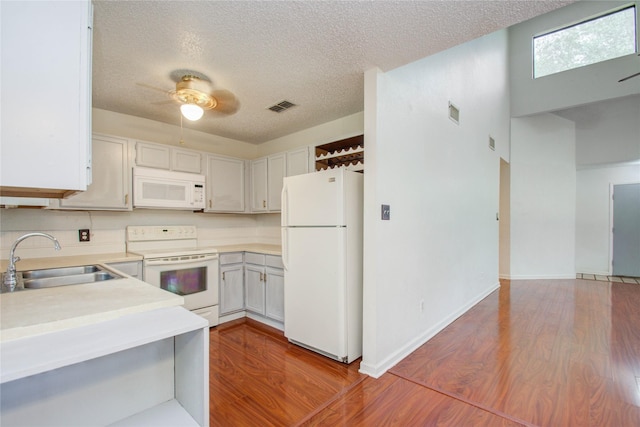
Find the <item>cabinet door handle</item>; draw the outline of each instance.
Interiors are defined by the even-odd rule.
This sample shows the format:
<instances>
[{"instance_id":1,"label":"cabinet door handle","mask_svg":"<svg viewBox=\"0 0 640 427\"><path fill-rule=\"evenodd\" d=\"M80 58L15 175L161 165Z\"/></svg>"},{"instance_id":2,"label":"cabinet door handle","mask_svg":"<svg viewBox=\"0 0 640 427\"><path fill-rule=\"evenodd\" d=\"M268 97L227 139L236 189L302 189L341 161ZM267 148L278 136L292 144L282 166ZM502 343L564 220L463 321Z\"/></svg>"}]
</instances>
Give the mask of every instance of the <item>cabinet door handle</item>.
<instances>
[{"instance_id":1,"label":"cabinet door handle","mask_svg":"<svg viewBox=\"0 0 640 427\"><path fill-rule=\"evenodd\" d=\"M266 200L263 200L263 208L266 208Z\"/></svg>"},{"instance_id":2,"label":"cabinet door handle","mask_svg":"<svg viewBox=\"0 0 640 427\"><path fill-rule=\"evenodd\" d=\"M125 194L124 199L124 205L127 206L128 204L128 194Z\"/></svg>"},{"instance_id":3,"label":"cabinet door handle","mask_svg":"<svg viewBox=\"0 0 640 427\"><path fill-rule=\"evenodd\" d=\"M212 208L212 199L209 199L209 208Z\"/></svg>"},{"instance_id":4,"label":"cabinet door handle","mask_svg":"<svg viewBox=\"0 0 640 427\"><path fill-rule=\"evenodd\" d=\"M268 281L267 280L267 274L265 271L264 276L264 282Z\"/></svg>"},{"instance_id":5,"label":"cabinet door handle","mask_svg":"<svg viewBox=\"0 0 640 427\"><path fill-rule=\"evenodd\" d=\"M222 272L222 279L224 282L225 278L225 272Z\"/></svg>"}]
</instances>

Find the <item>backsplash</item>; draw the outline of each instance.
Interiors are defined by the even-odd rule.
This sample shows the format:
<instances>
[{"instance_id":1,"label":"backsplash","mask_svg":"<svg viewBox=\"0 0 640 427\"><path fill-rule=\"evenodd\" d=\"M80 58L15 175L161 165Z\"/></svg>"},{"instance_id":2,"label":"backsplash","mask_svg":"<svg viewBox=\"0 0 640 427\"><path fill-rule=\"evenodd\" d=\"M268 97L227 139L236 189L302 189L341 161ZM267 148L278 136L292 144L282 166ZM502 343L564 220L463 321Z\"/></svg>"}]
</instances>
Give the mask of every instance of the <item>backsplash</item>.
<instances>
[{"instance_id":1,"label":"backsplash","mask_svg":"<svg viewBox=\"0 0 640 427\"><path fill-rule=\"evenodd\" d=\"M52 243L48 239L36 237L24 240L18 247L17 253L22 259L102 253L126 252L125 231L127 225L193 225L197 226L199 246L214 246L247 243L280 244L280 214L251 215L229 214L210 214L163 210L137 210L129 212L75 211L61 211L34 209L0 209L0 259L7 259L11 246L16 239L29 232L42 232L50 234L58 239L62 247L62 251L54 251ZM79 242L78 229L90 229L90 242Z\"/></svg>"}]
</instances>

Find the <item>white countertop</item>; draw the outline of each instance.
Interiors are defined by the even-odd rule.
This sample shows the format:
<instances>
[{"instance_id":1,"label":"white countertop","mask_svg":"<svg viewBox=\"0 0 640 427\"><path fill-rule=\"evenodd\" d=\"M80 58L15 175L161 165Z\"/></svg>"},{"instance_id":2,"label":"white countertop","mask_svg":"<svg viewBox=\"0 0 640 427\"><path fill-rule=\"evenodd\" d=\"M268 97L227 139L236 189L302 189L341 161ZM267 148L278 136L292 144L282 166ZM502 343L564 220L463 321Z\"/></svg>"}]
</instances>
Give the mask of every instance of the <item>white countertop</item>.
<instances>
[{"instance_id":1,"label":"white countertop","mask_svg":"<svg viewBox=\"0 0 640 427\"><path fill-rule=\"evenodd\" d=\"M282 253L282 249L280 245L264 244L260 244L251 243L247 244L227 245L215 246L219 253L240 252L252 252L261 253L269 255L276 255L280 256Z\"/></svg>"},{"instance_id":2,"label":"white countertop","mask_svg":"<svg viewBox=\"0 0 640 427\"><path fill-rule=\"evenodd\" d=\"M142 260L142 256L121 252L119 253L113 253L95 254L68 256L58 256L26 259L22 259L15 264L18 271L64 267L121 262L138 261ZM0 271L6 271L8 261L5 259L0 260Z\"/></svg>"},{"instance_id":3,"label":"white countertop","mask_svg":"<svg viewBox=\"0 0 640 427\"><path fill-rule=\"evenodd\" d=\"M183 305L183 297L165 291L136 279L128 278L116 279L86 284L63 286L50 288L25 290L0 294L0 342L83 326L117 318L129 314L142 312L167 307Z\"/></svg>"},{"instance_id":4,"label":"white countertop","mask_svg":"<svg viewBox=\"0 0 640 427\"><path fill-rule=\"evenodd\" d=\"M142 312L167 307L184 305L183 297L170 293L136 279L127 276L126 278L78 285L72 285L41 289L32 289L0 294L0 342L8 341L92 324L117 318L129 314ZM138 261L142 260L142 256L126 253L98 254L26 259L17 262L17 271L85 265ZM278 245L258 244L223 245L215 247L220 253L237 252L254 252L280 256L282 248ZM7 260L0 260L0 271L6 270Z\"/></svg>"}]
</instances>

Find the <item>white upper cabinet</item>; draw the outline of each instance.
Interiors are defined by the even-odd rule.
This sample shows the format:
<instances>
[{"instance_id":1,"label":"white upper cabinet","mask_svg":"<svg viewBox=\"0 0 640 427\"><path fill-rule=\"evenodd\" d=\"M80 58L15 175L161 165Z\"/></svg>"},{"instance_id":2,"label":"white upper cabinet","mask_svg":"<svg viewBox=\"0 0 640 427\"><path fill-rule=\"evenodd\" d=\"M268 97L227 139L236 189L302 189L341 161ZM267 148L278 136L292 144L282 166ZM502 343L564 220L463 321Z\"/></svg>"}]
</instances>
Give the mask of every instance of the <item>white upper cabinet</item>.
<instances>
[{"instance_id":1,"label":"white upper cabinet","mask_svg":"<svg viewBox=\"0 0 640 427\"><path fill-rule=\"evenodd\" d=\"M135 165L139 166L193 173L202 173L201 162L202 157L200 152L173 147L161 144L137 141L135 145L136 154Z\"/></svg>"},{"instance_id":2,"label":"white upper cabinet","mask_svg":"<svg viewBox=\"0 0 640 427\"><path fill-rule=\"evenodd\" d=\"M207 155L206 174L207 180L206 184L207 200L205 211L214 212L244 212L245 208L245 201L244 160L214 155Z\"/></svg>"},{"instance_id":3,"label":"white upper cabinet","mask_svg":"<svg viewBox=\"0 0 640 427\"><path fill-rule=\"evenodd\" d=\"M91 59L92 33L92 6L90 1L2 2L0 8L2 35L1 58L2 68L0 88L1 96L0 194L6 196L33 196L58 198L76 191L84 191L91 182Z\"/></svg>"},{"instance_id":4,"label":"white upper cabinet","mask_svg":"<svg viewBox=\"0 0 640 427\"><path fill-rule=\"evenodd\" d=\"M281 210L281 193L283 185L283 179L286 175L286 170L287 166L286 159L286 153L282 153L274 155L268 157L267 177L268 195L267 207L268 211L272 212Z\"/></svg>"},{"instance_id":5,"label":"white upper cabinet","mask_svg":"<svg viewBox=\"0 0 640 427\"><path fill-rule=\"evenodd\" d=\"M202 174L201 161L202 156L199 152L176 148L171 148L171 169L175 171L195 173Z\"/></svg>"},{"instance_id":6,"label":"white upper cabinet","mask_svg":"<svg viewBox=\"0 0 640 427\"><path fill-rule=\"evenodd\" d=\"M256 159L251 161L251 212L267 212L267 158Z\"/></svg>"},{"instance_id":7,"label":"white upper cabinet","mask_svg":"<svg viewBox=\"0 0 640 427\"><path fill-rule=\"evenodd\" d=\"M251 179L252 195L251 212L277 212L281 210L281 192L283 183L283 179L286 174L286 153L279 153L266 157L251 161Z\"/></svg>"},{"instance_id":8,"label":"white upper cabinet","mask_svg":"<svg viewBox=\"0 0 640 427\"><path fill-rule=\"evenodd\" d=\"M309 173L309 147L303 147L295 150L291 150L286 153L286 161L287 171L286 176L292 176Z\"/></svg>"},{"instance_id":9,"label":"white upper cabinet","mask_svg":"<svg viewBox=\"0 0 640 427\"><path fill-rule=\"evenodd\" d=\"M81 208L89 210L131 210L131 180L129 162L129 140L116 137L98 134L94 134L92 147L94 159L93 166L93 181L86 191L59 201L59 208L65 208L76 209Z\"/></svg>"},{"instance_id":10,"label":"white upper cabinet","mask_svg":"<svg viewBox=\"0 0 640 427\"><path fill-rule=\"evenodd\" d=\"M166 145L156 144L152 143L136 142L135 147L136 152L135 163L136 166L150 167L169 170L171 162L170 157L170 147Z\"/></svg>"}]
</instances>

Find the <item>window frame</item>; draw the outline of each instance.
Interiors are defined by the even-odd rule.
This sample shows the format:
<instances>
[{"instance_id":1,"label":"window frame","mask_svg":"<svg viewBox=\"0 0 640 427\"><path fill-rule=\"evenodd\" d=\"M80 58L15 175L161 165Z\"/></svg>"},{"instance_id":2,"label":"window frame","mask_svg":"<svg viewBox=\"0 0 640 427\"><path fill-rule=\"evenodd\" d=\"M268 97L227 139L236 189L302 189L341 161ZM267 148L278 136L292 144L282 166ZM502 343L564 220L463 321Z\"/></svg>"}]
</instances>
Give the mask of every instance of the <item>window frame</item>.
<instances>
[{"instance_id":1,"label":"window frame","mask_svg":"<svg viewBox=\"0 0 640 427\"><path fill-rule=\"evenodd\" d=\"M539 33L532 36L531 41L531 72L533 80L584 67L596 64L610 60L624 57L630 55L637 55L639 52L639 21L637 4L635 2L624 5L618 7L588 18L576 22ZM613 57L583 65L579 65L542 75L536 75L536 54L535 43L536 39L546 36L564 31L595 21L620 13L629 9L633 9L634 25L634 51L627 54Z\"/></svg>"}]
</instances>

